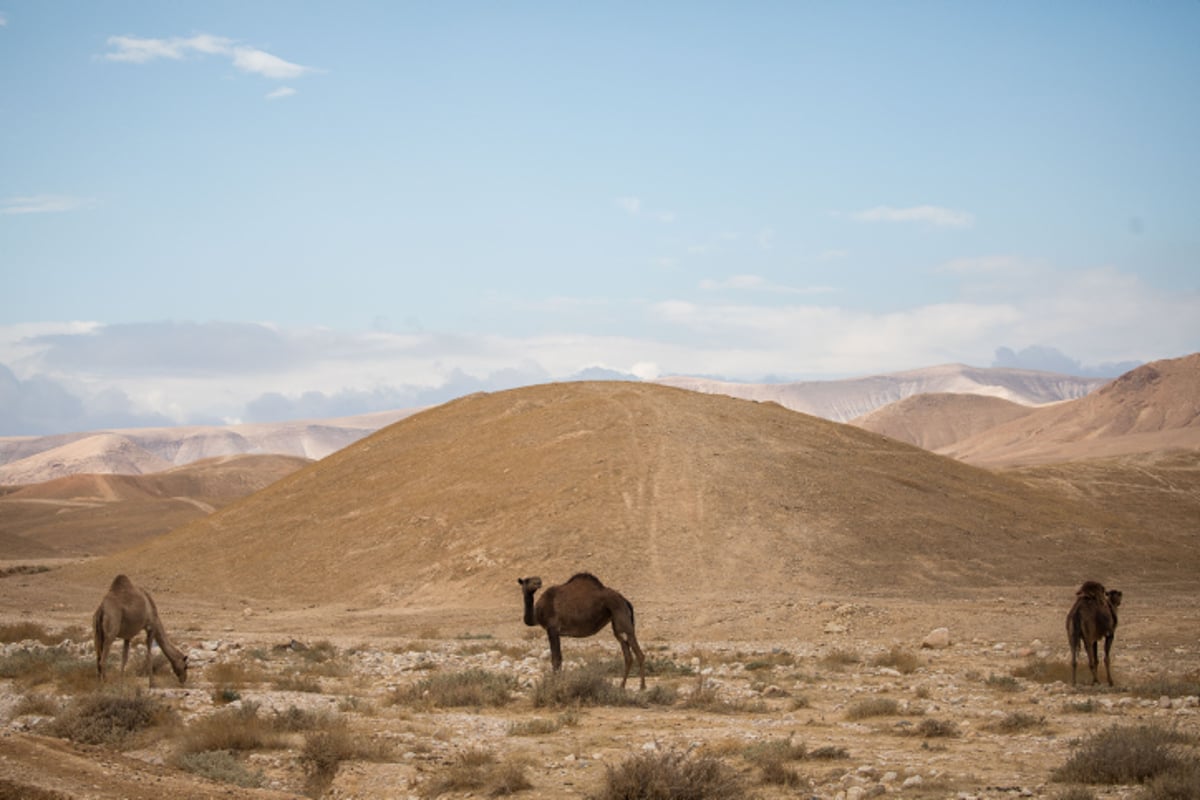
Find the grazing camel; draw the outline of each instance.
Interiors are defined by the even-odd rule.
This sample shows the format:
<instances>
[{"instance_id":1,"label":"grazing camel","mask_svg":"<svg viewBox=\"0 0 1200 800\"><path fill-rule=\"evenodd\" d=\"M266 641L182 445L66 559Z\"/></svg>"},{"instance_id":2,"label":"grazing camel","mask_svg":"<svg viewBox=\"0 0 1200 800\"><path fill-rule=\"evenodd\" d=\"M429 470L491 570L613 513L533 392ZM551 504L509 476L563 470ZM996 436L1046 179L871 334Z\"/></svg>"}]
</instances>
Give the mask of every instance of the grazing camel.
<instances>
[{"instance_id":1,"label":"grazing camel","mask_svg":"<svg viewBox=\"0 0 1200 800\"><path fill-rule=\"evenodd\" d=\"M1077 655L1078 647L1082 644L1088 660L1088 665L1093 677L1093 684L1099 683L1098 672L1099 659L1098 652L1098 641L1104 639L1104 663L1108 685L1113 686L1110 659L1110 652L1118 621L1117 610L1122 600L1122 592L1118 590L1107 590L1097 581L1085 581L1076 593L1076 598L1066 618L1066 624L1071 652L1072 684L1076 683Z\"/></svg>"},{"instance_id":2,"label":"grazing camel","mask_svg":"<svg viewBox=\"0 0 1200 800\"><path fill-rule=\"evenodd\" d=\"M150 687L153 687L152 647L156 640L167 658L173 671L181 684L186 681L188 656L178 649L169 639L159 617L155 603L148 592L134 585L127 576L121 574L116 576L93 616L94 637L99 680L103 681L105 676L105 664L109 651L116 639L124 639L121 663L121 671L123 676L128 658L132 639L144 631L146 635L147 659Z\"/></svg>"},{"instance_id":3,"label":"grazing camel","mask_svg":"<svg viewBox=\"0 0 1200 800\"><path fill-rule=\"evenodd\" d=\"M618 592L603 585L600 580L590 573L578 573L563 584L548 587L534 604L534 594L543 586L540 577L518 578L524 597L524 621L527 626L542 626L547 632L554 671L560 671L562 664L560 636L581 638L594 635L611 621L613 632L622 649L625 667L621 687L625 687L631 669L633 656L637 656L640 678L640 689L646 689L644 655L636 639L633 605Z\"/></svg>"}]
</instances>

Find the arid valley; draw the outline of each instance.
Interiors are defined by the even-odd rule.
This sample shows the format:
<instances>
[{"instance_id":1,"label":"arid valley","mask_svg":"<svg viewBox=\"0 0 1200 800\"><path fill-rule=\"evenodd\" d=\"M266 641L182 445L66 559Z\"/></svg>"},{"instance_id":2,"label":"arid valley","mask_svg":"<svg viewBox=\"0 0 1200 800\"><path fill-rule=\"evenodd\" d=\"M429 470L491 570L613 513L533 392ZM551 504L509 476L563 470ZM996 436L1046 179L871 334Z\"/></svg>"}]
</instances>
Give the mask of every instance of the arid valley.
<instances>
[{"instance_id":1,"label":"arid valley","mask_svg":"<svg viewBox=\"0 0 1200 800\"><path fill-rule=\"evenodd\" d=\"M0 798L272 797L781 798L1055 798L1066 800L1196 797L1200 772L1200 354L1149 364L1073 398L1034 407L976 394L916 394L842 423L786 408L780 400L627 382L564 383L470 396L407 416L314 461L293 456L225 456L149 475L77 474L0 490L0 727ZM563 638L564 670L551 674L546 632L524 624L520 577L539 575L548 586L588 570L631 601L647 670L645 691L633 673L622 691L620 647L607 627L588 639ZM119 642L109 660L110 681L97 688L91 614L119 572L151 591L170 639L188 654L187 682L180 686L161 653L150 690L141 639L119 678ZM1082 652L1074 686L1064 620L1080 585L1090 579L1124 592L1110 662L1115 686L1095 685Z\"/></svg>"}]
</instances>

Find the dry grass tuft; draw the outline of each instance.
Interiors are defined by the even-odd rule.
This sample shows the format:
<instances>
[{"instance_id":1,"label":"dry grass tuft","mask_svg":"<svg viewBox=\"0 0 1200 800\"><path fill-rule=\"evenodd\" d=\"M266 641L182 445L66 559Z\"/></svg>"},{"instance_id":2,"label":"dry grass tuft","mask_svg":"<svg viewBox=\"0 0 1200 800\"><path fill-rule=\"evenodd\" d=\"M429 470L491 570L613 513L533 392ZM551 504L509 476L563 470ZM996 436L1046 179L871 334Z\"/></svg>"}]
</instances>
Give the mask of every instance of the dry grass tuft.
<instances>
[{"instance_id":1,"label":"dry grass tuft","mask_svg":"<svg viewBox=\"0 0 1200 800\"><path fill-rule=\"evenodd\" d=\"M648 752L633 756L616 766L607 766L605 781L594 800L680 800L686 798L709 800L725 800L745 797L745 788L742 780L735 770L714 757L702 755L693 757L674 751Z\"/></svg>"},{"instance_id":2,"label":"dry grass tuft","mask_svg":"<svg viewBox=\"0 0 1200 800\"><path fill-rule=\"evenodd\" d=\"M579 668L548 673L535 685L532 695L534 708L573 706L628 706L669 705L675 702L676 694L673 689L659 685L653 686L645 692L633 692L623 688L613 678L612 663L600 661L586 664Z\"/></svg>"},{"instance_id":3,"label":"dry grass tuft","mask_svg":"<svg viewBox=\"0 0 1200 800\"><path fill-rule=\"evenodd\" d=\"M546 735L554 733L565 727L573 727L577 725L579 720L579 713L574 709L569 709L553 718L538 718L522 722L514 722L509 725L508 736L531 736Z\"/></svg>"},{"instance_id":4,"label":"dry grass tuft","mask_svg":"<svg viewBox=\"0 0 1200 800\"><path fill-rule=\"evenodd\" d=\"M180 742L181 753L200 753L212 751L248 751L277 748L286 744L283 735L271 721L259 715L257 705L245 702L241 707L229 708L190 722Z\"/></svg>"},{"instance_id":5,"label":"dry grass tuft","mask_svg":"<svg viewBox=\"0 0 1200 800\"><path fill-rule=\"evenodd\" d=\"M760 769L762 783L795 788L807 786L809 782L796 770L788 765L788 762L804 760L807 754L805 744L794 742L791 735L785 739L777 739L756 743L745 748L742 756L749 762Z\"/></svg>"},{"instance_id":6,"label":"dry grass tuft","mask_svg":"<svg viewBox=\"0 0 1200 800\"><path fill-rule=\"evenodd\" d=\"M1043 684L1058 682L1070 684L1071 680L1071 672L1069 663L1062 661L1054 661L1042 658L1035 657L1027 660L1024 664L1014 668L1011 672L1014 677L1024 679Z\"/></svg>"},{"instance_id":7,"label":"dry grass tuft","mask_svg":"<svg viewBox=\"0 0 1200 800\"><path fill-rule=\"evenodd\" d=\"M960 732L957 724L947 720L941 720L933 718L925 718L917 725L915 731L917 734L926 738L950 738L959 736Z\"/></svg>"},{"instance_id":8,"label":"dry grass tuft","mask_svg":"<svg viewBox=\"0 0 1200 800\"><path fill-rule=\"evenodd\" d=\"M862 659L858 653L840 648L835 648L820 658L820 664L827 669L841 671L848 667L861 663Z\"/></svg>"},{"instance_id":9,"label":"dry grass tuft","mask_svg":"<svg viewBox=\"0 0 1200 800\"><path fill-rule=\"evenodd\" d=\"M0 679L9 679L26 688L52 683L61 693L89 692L95 690L97 683L95 662L88 658L79 658L58 647L34 646L18 650L0 658Z\"/></svg>"},{"instance_id":10,"label":"dry grass tuft","mask_svg":"<svg viewBox=\"0 0 1200 800\"><path fill-rule=\"evenodd\" d=\"M1166 697L1174 698L1200 695L1200 676L1193 675L1180 677L1160 675L1140 681L1130 688L1130 692L1136 696L1144 698L1155 699Z\"/></svg>"},{"instance_id":11,"label":"dry grass tuft","mask_svg":"<svg viewBox=\"0 0 1200 800\"><path fill-rule=\"evenodd\" d=\"M1039 717L1022 711L1015 711L1007 714L1001 718L987 723L982 726L985 730L993 732L1007 734L1014 734L1045 726L1046 722L1044 717Z\"/></svg>"}]
</instances>

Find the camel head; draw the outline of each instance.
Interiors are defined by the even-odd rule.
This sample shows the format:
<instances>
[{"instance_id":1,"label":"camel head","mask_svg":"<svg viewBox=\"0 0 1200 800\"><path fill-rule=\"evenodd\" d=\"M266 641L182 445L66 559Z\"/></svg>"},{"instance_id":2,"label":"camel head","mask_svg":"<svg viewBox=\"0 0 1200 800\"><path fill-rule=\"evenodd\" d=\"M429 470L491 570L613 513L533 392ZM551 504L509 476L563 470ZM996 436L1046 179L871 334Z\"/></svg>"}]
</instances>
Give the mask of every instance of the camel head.
<instances>
[{"instance_id":1,"label":"camel head","mask_svg":"<svg viewBox=\"0 0 1200 800\"><path fill-rule=\"evenodd\" d=\"M177 658L167 658L173 671L181 685L186 683L188 663L188 656L185 653Z\"/></svg>"},{"instance_id":2,"label":"camel head","mask_svg":"<svg viewBox=\"0 0 1200 800\"><path fill-rule=\"evenodd\" d=\"M1108 590L1107 595L1108 601L1111 607L1115 609L1120 606L1123 594L1121 590Z\"/></svg>"},{"instance_id":3,"label":"camel head","mask_svg":"<svg viewBox=\"0 0 1200 800\"><path fill-rule=\"evenodd\" d=\"M542 586L542 581L540 577L534 576L535 577L522 578L518 578L518 582L521 586L524 593L531 595L539 590Z\"/></svg>"}]
</instances>

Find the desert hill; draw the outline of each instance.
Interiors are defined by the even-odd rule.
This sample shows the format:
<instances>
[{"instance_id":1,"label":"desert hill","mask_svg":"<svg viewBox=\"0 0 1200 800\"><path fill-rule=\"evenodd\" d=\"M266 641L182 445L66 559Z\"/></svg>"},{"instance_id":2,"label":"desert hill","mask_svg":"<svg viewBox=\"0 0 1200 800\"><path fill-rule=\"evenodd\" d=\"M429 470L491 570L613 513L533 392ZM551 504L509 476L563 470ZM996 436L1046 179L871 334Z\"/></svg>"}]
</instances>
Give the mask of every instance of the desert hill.
<instances>
[{"instance_id":1,"label":"desert hill","mask_svg":"<svg viewBox=\"0 0 1200 800\"><path fill-rule=\"evenodd\" d=\"M937 393L914 395L890 404L850 421L852 425L930 450L936 450L1030 413L1034 409L1001 398L966 394Z\"/></svg>"},{"instance_id":2,"label":"desert hill","mask_svg":"<svg viewBox=\"0 0 1200 800\"><path fill-rule=\"evenodd\" d=\"M1071 402L1040 409L940 449L942 453L970 463L991 466L1039 464L1169 450L1200 448L1200 353L1184 357L1158 361L1135 368L1089 396Z\"/></svg>"},{"instance_id":3,"label":"desert hill","mask_svg":"<svg viewBox=\"0 0 1200 800\"><path fill-rule=\"evenodd\" d=\"M192 426L128 429L36 437L0 437L0 485L28 485L74 474L149 474L204 459L245 454L273 454L309 459L319 459L413 412L407 409L333 419L215 426Z\"/></svg>"},{"instance_id":4,"label":"desert hill","mask_svg":"<svg viewBox=\"0 0 1200 800\"><path fill-rule=\"evenodd\" d=\"M778 383L739 383L692 377L667 377L659 379L658 383L701 392L723 394L744 399L776 402L787 408L844 423L882 407L914 395L946 393L997 397L1022 405L1034 406L1082 397L1107 383L1109 379L1094 379L1030 370L1003 368L978 368L956 363L932 367L853 379Z\"/></svg>"},{"instance_id":5,"label":"desert hill","mask_svg":"<svg viewBox=\"0 0 1200 800\"><path fill-rule=\"evenodd\" d=\"M111 553L183 525L253 493L310 463L306 458L271 456L231 456L208 459L150 475L73 475L25 487L11 488L0 495L0 525L4 558L39 558Z\"/></svg>"},{"instance_id":6,"label":"desert hill","mask_svg":"<svg viewBox=\"0 0 1200 800\"><path fill-rule=\"evenodd\" d=\"M800 590L950 596L979 588L1076 583L1082 574L1192 581L1200 556L1178 545L1193 535L1120 515L1042 483L979 469L870 432L765 404L647 384L612 382L545 385L465 398L413 415L203 519L115 555L60 570L53 580L95 588L123 570L171 593L277 607L332 603L424 609L467 608L511 618L517 576L539 574L552 581L586 568L660 608L684 602L697 629L736 625L743 614L777 614Z\"/></svg>"}]
</instances>

